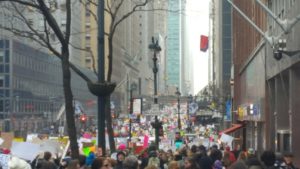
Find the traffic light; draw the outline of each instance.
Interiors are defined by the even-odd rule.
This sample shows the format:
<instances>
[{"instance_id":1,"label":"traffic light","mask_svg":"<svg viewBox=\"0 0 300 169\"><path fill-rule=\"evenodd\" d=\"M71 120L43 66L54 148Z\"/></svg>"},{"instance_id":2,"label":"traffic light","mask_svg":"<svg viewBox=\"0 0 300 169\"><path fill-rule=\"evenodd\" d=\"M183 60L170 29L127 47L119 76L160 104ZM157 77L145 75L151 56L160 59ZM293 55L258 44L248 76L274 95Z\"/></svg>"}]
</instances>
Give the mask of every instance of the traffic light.
<instances>
[{"instance_id":1,"label":"traffic light","mask_svg":"<svg viewBox=\"0 0 300 169\"><path fill-rule=\"evenodd\" d=\"M80 121L83 123L85 123L87 120L87 116L84 114L83 113L80 117Z\"/></svg>"}]
</instances>

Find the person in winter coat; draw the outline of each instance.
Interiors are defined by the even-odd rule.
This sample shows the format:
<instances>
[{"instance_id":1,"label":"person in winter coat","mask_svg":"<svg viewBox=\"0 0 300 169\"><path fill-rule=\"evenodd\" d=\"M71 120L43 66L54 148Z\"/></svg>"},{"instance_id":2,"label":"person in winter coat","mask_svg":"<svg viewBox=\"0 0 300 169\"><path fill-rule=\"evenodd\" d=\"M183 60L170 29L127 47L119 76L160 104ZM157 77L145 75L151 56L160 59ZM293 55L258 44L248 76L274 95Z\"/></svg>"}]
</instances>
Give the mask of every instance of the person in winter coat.
<instances>
[{"instance_id":1,"label":"person in winter coat","mask_svg":"<svg viewBox=\"0 0 300 169\"><path fill-rule=\"evenodd\" d=\"M113 168L116 169L123 169L123 162L125 158L125 153L122 151L121 151L117 153L117 162L115 167Z\"/></svg>"},{"instance_id":2,"label":"person in winter coat","mask_svg":"<svg viewBox=\"0 0 300 169\"><path fill-rule=\"evenodd\" d=\"M264 151L261 156L260 158L264 166L264 168L269 169L275 169L275 166L274 165L276 160L276 156L274 152L272 151Z\"/></svg>"}]
</instances>

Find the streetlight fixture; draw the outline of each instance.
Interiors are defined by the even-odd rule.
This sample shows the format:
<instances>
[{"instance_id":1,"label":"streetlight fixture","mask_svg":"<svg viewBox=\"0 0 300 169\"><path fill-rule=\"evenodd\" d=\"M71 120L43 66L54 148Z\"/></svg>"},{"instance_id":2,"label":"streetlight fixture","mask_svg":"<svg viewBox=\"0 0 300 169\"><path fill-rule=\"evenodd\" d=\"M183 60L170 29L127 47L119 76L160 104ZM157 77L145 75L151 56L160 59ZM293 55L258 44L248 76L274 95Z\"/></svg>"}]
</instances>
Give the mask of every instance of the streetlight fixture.
<instances>
[{"instance_id":1,"label":"streetlight fixture","mask_svg":"<svg viewBox=\"0 0 300 169\"><path fill-rule=\"evenodd\" d=\"M193 101L193 96L191 94L188 96L188 100L187 113L187 124L188 124L187 128L187 132L191 132L191 128L190 115L190 107Z\"/></svg>"},{"instance_id":2,"label":"streetlight fixture","mask_svg":"<svg viewBox=\"0 0 300 169\"><path fill-rule=\"evenodd\" d=\"M177 106L178 110L178 129L180 130L181 129L181 125L180 112L180 98L181 94L178 87L177 86L175 94L177 95L177 100L178 106L177 104L178 108Z\"/></svg>"},{"instance_id":3,"label":"streetlight fixture","mask_svg":"<svg viewBox=\"0 0 300 169\"><path fill-rule=\"evenodd\" d=\"M161 50L161 48L158 43L158 40L155 41L154 37L152 37L152 42L149 46L149 49L153 51L154 53L152 60L153 60L153 70L152 68L154 75L154 104L158 105L157 90L157 74L158 70L157 63L157 52L158 54ZM152 126L155 130L155 142L157 149L159 146L159 128L161 127L162 123L163 122L159 122L157 115L155 115L155 121L151 123Z\"/></svg>"},{"instance_id":4,"label":"streetlight fixture","mask_svg":"<svg viewBox=\"0 0 300 169\"><path fill-rule=\"evenodd\" d=\"M134 102L133 94L133 90L134 92L137 88L137 84L136 83L132 83L130 86L130 110L129 114L130 112L129 119L129 142L131 142L132 134L132 122L133 106L133 100Z\"/></svg>"}]
</instances>

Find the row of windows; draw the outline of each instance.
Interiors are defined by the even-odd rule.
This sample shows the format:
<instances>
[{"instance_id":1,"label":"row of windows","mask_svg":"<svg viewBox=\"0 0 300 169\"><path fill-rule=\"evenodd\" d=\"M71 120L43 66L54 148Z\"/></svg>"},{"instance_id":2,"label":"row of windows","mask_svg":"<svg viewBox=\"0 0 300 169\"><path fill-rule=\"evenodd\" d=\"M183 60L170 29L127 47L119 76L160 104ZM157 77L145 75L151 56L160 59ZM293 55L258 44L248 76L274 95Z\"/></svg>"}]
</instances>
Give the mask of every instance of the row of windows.
<instances>
[{"instance_id":1,"label":"row of windows","mask_svg":"<svg viewBox=\"0 0 300 169\"><path fill-rule=\"evenodd\" d=\"M41 95L51 95L56 94L54 93L59 91L57 91L57 87L48 83L44 83L40 81L34 80L29 79L20 77L19 78L15 77L17 78L13 78L13 87L14 89L18 89L28 91L32 93L32 94Z\"/></svg>"},{"instance_id":2,"label":"row of windows","mask_svg":"<svg viewBox=\"0 0 300 169\"><path fill-rule=\"evenodd\" d=\"M0 48L0 63L6 62L4 63L9 63L9 50L4 50Z\"/></svg>"},{"instance_id":3,"label":"row of windows","mask_svg":"<svg viewBox=\"0 0 300 169\"><path fill-rule=\"evenodd\" d=\"M24 56L20 53L15 53L13 59L14 64L19 65L22 67L23 67L27 68L36 72L40 72L47 73L49 72L49 64L51 63L43 61L35 58L27 57ZM50 71L57 71L56 73L60 73L57 70L59 70L60 66L58 65L51 65L56 67Z\"/></svg>"},{"instance_id":4,"label":"row of windows","mask_svg":"<svg viewBox=\"0 0 300 169\"><path fill-rule=\"evenodd\" d=\"M0 49L8 49L9 47L9 41L7 40L0 40Z\"/></svg>"},{"instance_id":5,"label":"row of windows","mask_svg":"<svg viewBox=\"0 0 300 169\"><path fill-rule=\"evenodd\" d=\"M0 112L47 112L51 111L54 112L58 111L58 107L54 106L53 103L48 102L50 101L42 101L34 100L36 101L30 100L22 100L16 98L16 97L12 99L12 103L10 106L10 100L6 99L1 99L0 102Z\"/></svg>"}]
</instances>

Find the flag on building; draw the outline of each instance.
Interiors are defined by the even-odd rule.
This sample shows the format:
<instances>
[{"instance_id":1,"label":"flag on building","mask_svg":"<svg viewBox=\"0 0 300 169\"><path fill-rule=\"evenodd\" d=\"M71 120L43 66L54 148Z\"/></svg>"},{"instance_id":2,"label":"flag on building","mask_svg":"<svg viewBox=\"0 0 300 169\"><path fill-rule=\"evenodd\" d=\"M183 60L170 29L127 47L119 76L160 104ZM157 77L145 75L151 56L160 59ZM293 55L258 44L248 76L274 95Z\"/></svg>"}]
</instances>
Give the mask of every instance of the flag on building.
<instances>
[{"instance_id":1,"label":"flag on building","mask_svg":"<svg viewBox=\"0 0 300 169\"><path fill-rule=\"evenodd\" d=\"M200 41L200 50L204 52L206 52L208 48L208 36L202 35L201 34Z\"/></svg>"}]
</instances>

